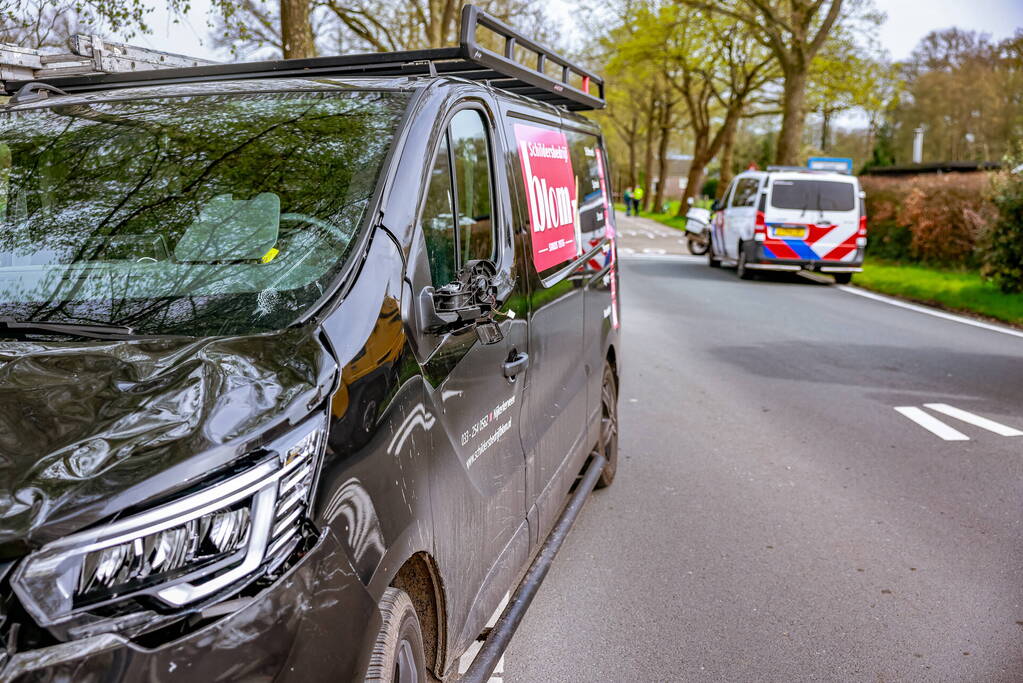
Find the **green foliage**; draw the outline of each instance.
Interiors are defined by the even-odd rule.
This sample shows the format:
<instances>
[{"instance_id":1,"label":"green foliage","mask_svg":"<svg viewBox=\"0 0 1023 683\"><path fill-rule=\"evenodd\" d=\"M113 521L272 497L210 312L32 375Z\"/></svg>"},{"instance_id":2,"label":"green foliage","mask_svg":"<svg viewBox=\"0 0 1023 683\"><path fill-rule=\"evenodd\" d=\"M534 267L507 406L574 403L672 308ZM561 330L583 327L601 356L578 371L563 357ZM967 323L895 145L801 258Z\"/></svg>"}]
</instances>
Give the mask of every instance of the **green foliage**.
<instances>
[{"instance_id":1,"label":"green foliage","mask_svg":"<svg viewBox=\"0 0 1023 683\"><path fill-rule=\"evenodd\" d=\"M701 194L705 196L712 197L716 196L719 183L719 178L708 178L704 183L701 189Z\"/></svg>"},{"instance_id":2,"label":"green foliage","mask_svg":"<svg viewBox=\"0 0 1023 683\"><path fill-rule=\"evenodd\" d=\"M983 275L993 281L1004 293L1023 293L1023 172L1008 172L998 175L992 184L991 198L998 211L998 216L988 232L983 247Z\"/></svg>"},{"instance_id":3,"label":"green foliage","mask_svg":"<svg viewBox=\"0 0 1023 683\"><path fill-rule=\"evenodd\" d=\"M886 122L878 130L870 160L864 166L861 172L865 172L873 168L877 168L895 165L895 155L894 144L891 125Z\"/></svg>"}]
</instances>

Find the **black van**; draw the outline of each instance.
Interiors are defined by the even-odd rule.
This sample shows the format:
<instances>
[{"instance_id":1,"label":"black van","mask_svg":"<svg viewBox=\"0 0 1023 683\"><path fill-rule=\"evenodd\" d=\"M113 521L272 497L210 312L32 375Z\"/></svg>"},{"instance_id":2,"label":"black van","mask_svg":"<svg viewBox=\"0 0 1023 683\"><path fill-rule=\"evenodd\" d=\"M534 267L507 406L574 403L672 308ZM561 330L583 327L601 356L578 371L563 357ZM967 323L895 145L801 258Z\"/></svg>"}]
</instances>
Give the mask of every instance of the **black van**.
<instances>
[{"instance_id":1,"label":"black van","mask_svg":"<svg viewBox=\"0 0 1023 683\"><path fill-rule=\"evenodd\" d=\"M605 149L598 127L572 111L603 106L602 81L469 6L459 47L424 51L45 78L44 83L5 83L12 99L0 112L0 562L4 680L288 680L431 680L455 677L458 661L510 590L513 598L483 648L500 653L590 487L608 485L615 475L620 347L613 219ZM475 36L481 27L507 47L501 55ZM511 58L521 48L536 58L536 68Z\"/></svg>"}]
</instances>

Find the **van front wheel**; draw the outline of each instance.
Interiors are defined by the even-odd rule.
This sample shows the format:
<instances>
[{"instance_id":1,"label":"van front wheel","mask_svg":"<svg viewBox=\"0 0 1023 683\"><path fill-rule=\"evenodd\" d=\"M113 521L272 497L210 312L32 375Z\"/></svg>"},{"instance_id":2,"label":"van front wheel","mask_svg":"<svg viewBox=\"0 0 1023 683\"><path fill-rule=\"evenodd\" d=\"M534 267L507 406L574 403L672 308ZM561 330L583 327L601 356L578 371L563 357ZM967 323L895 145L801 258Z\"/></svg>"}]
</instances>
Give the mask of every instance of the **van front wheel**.
<instances>
[{"instance_id":1,"label":"van front wheel","mask_svg":"<svg viewBox=\"0 0 1023 683\"><path fill-rule=\"evenodd\" d=\"M708 248L706 253L708 260L708 266L712 268L721 268L721 260L716 257L714 253L713 240L711 239L708 243Z\"/></svg>"},{"instance_id":2,"label":"van front wheel","mask_svg":"<svg viewBox=\"0 0 1023 683\"><path fill-rule=\"evenodd\" d=\"M424 642L418 617L410 597L403 591L393 587L387 589L379 605L383 624L373 649L365 680L369 683L426 683L428 676L425 660Z\"/></svg>"},{"instance_id":3,"label":"van front wheel","mask_svg":"<svg viewBox=\"0 0 1023 683\"><path fill-rule=\"evenodd\" d=\"M848 284L852 281L853 273L835 273L833 275L835 283L844 285Z\"/></svg>"},{"instance_id":4,"label":"van front wheel","mask_svg":"<svg viewBox=\"0 0 1023 683\"><path fill-rule=\"evenodd\" d=\"M747 257L742 243L740 242L738 250L737 273L739 278L743 280L751 280L754 276L754 272L747 267Z\"/></svg>"}]
</instances>

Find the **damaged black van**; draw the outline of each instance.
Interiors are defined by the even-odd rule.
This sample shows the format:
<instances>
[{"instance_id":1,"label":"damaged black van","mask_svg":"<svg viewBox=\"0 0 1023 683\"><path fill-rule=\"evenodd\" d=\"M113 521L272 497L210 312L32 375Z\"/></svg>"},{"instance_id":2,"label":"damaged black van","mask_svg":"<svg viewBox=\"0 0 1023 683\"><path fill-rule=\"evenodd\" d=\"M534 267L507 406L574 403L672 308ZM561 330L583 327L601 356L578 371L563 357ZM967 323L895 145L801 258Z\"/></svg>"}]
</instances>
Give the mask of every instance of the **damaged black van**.
<instances>
[{"instance_id":1,"label":"damaged black van","mask_svg":"<svg viewBox=\"0 0 1023 683\"><path fill-rule=\"evenodd\" d=\"M611 484L616 469L620 315L608 167L599 128L573 111L603 106L601 80L469 6L459 47L424 51L50 77L4 84L12 96L0 111L0 590L3 680L190 681L433 680L457 677L458 661L509 592L513 597L464 680L483 680L499 656L590 488ZM532 55L530 65L512 58L518 49Z\"/></svg>"}]
</instances>

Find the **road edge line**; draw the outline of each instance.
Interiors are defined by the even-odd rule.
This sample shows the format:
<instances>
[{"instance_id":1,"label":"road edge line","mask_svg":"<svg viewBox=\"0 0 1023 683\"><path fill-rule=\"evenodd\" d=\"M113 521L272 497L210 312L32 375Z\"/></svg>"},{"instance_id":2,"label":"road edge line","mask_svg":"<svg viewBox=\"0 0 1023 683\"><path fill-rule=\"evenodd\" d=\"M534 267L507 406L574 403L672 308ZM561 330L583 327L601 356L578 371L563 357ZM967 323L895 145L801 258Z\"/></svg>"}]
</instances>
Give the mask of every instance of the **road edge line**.
<instances>
[{"instance_id":1,"label":"road edge line","mask_svg":"<svg viewBox=\"0 0 1023 683\"><path fill-rule=\"evenodd\" d=\"M906 302L898 299L870 292L861 288L845 285L835 285L836 288L844 292L927 315L1003 334L1023 338L1023 331L997 325L954 314L938 309Z\"/></svg>"}]
</instances>

